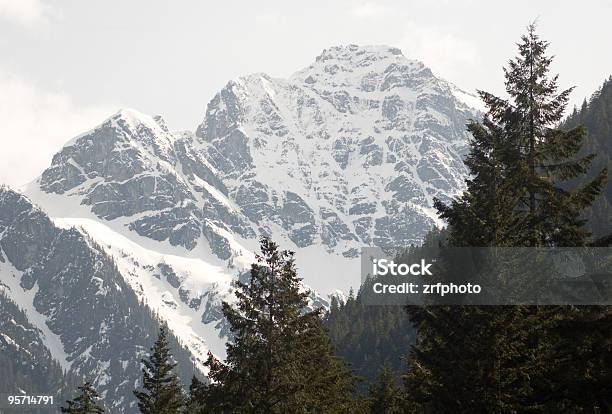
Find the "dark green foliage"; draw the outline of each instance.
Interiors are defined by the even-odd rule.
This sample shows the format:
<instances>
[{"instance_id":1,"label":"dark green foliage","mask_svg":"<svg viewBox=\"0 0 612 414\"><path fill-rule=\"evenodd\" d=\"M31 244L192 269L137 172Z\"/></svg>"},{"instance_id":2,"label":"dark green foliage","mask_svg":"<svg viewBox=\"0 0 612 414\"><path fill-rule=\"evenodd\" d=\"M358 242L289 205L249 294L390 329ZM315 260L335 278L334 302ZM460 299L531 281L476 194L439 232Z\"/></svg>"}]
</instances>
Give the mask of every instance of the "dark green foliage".
<instances>
[{"instance_id":1,"label":"dark green foliage","mask_svg":"<svg viewBox=\"0 0 612 414\"><path fill-rule=\"evenodd\" d=\"M414 307L407 308L410 319L418 333L418 341L411 351L409 372L405 375L406 393L404 406L408 412L423 413L435 413L454 412L460 413L481 412L527 412L529 407L523 404L523 400L529 396L532 389L530 380L538 371L538 330L529 328L532 317L527 307L438 306ZM439 245L444 246L456 236L452 228L449 235L445 232L431 232L425 245L429 248ZM421 255L415 248L416 256Z\"/></svg>"},{"instance_id":2,"label":"dark green foliage","mask_svg":"<svg viewBox=\"0 0 612 414\"><path fill-rule=\"evenodd\" d=\"M333 349L318 311L306 311L308 293L301 290L292 252L279 251L276 244L263 237L261 241L262 254L252 266L248 283L237 282L237 302L235 307L224 302L223 312L230 324L233 338L227 345L227 359L222 362L209 355L208 365L211 382L208 389L206 402L213 412L270 413L337 413L352 412L355 404L351 397L354 379L350 373L333 353Z\"/></svg>"},{"instance_id":3,"label":"dark green foliage","mask_svg":"<svg viewBox=\"0 0 612 414\"><path fill-rule=\"evenodd\" d=\"M539 341L543 332L536 329L538 320L531 326L527 321L534 319L526 307L463 307L435 306L424 309L410 309L411 316L419 333L419 341L412 351L411 369L406 376L408 400L419 408L418 412L431 413L453 412L460 413L483 412L529 412L532 407L530 400L533 390L531 379L541 372L542 366L537 356L543 346Z\"/></svg>"},{"instance_id":4,"label":"dark green foliage","mask_svg":"<svg viewBox=\"0 0 612 414\"><path fill-rule=\"evenodd\" d=\"M356 385L359 393L366 392L368 383L375 381L380 371L381 367L386 366L397 375L405 369L405 357L408 349L414 344L416 337L416 332L404 309L398 306L376 306L364 304L363 295L364 289L369 289L367 283L361 287L356 297L352 291L345 303L339 302L336 298L332 298L330 309L325 319L329 334L337 354L345 360L362 381ZM433 229L425 238L423 245L429 247L435 247L447 237L446 230ZM406 252L396 259L398 263L406 263L410 261Z\"/></svg>"},{"instance_id":5,"label":"dark green foliage","mask_svg":"<svg viewBox=\"0 0 612 414\"><path fill-rule=\"evenodd\" d=\"M100 402L101 398L90 382L85 382L83 385L78 387L80 394L75 399L67 401L67 407L61 407L61 413L78 414L100 414L105 412Z\"/></svg>"},{"instance_id":6,"label":"dark green foliage","mask_svg":"<svg viewBox=\"0 0 612 414\"><path fill-rule=\"evenodd\" d=\"M507 91L510 102L482 91L480 95L489 110L481 123L473 122L467 126L474 138L466 163L473 175L467 182L469 189L449 206L436 202L441 218L445 219L453 229L450 242L455 245L479 246L583 246L587 241L589 233L584 227L585 221L580 217L583 211L590 206L601 191L607 176L606 169L598 170L591 180L572 190L562 187L563 182L585 176L593 159L593 154L580 154L585 132L581 125L567 131L558 127L572 88L558 92L557 76L549 77L548 72L552 59L545 54L548 44L537 36L534 25L530 27L519 46L519 56L509 62L509 68L505 70Z\"/></svg>"},{"instance_id":7,"label":"dark green foliage","mask_svg":"<svg viewBox=\"0 0 612 414\"><path fill-rule=\"evenodd\" d=\"M419 413L457 413L492 412L501 413L546 412L607 412L610 396L602 390L611 389L609 358L594 355L595 351L609 351L609 334L596 335L580 321L594 320L593 325L609 323L609 315L595 310L515 306L501 307L458 307L439 306L407 309L418 332L418 341L412 351L411 367L406 377L408 407ZM557 77L548 77L551 58L546 55L547 43L538 38L531 25L519 45L519 54L505 70L508 101L484 92L479 93L489 110L481 123L473 122L467 125L474 138L466 162L473 176L467 181L467 191L449 206L436 202L440 215L449 225L448 244L454 246L582 246L589 244L589 233L582 215L600 193L606 178L606 170L600 170L572 188L563 184L587 174L593 156L580 152L585 130L580 125L566 131L558 128L571 89L558 92Z\"/></svg>"},{"instance_id":8,"label":"dark green foliage","mask_svg":"<svg viewBox=\"0 0 612 414\"><path fill-rule=\"evenodd\" d=\"M186 414L204 414L209 412L206 401L207 390L207 386L204 382L200 380L194 375L191 382L189 389L189 393L187 402L186 407Z\"/></svg>"},{"instance_id":9,"label":"dark green foliage","mask_svg":"<svg viewBox=\"0 0 612 414\"><path fill-rule=\"evenodd\" d=\"M374 380L383 365L387 364L394 372L398 373L406 367L402 358L406 351L414 342L416 334L405 311L399 306L367 306L362 303L361 296L356 297L349 297L345 303L337 304L332 304L330 311L326 317L325 322L328 328L330 337L338 355L343 358L359 377L365 380L358 385L358 390L364 391L368 381Z\"/></svg>"},{"instance_id":10,"label":"dark green foliage","mask_svg":"<svg viewBox=\"0 0 612 414\"><path fill-rule=\"evenodd\" d=\"M161 325L158 338L151 350L151 354L148 359L143 359L143 390L137 390L134 393L138 400L138 407L143 414L164 414L181 413L185 402L185 398L178 378L174 371L176 364L173 360L170 348L168 342L168 334L166 325Z\"/></svg>"},{"instance_id":11,"label":"dark green foliage","mask_svg":"<svg viewBox=\"0 0 612 414\"><path fill-rule=\"evenodd\" d=\"M580 154L596 154L593 163L593 168L583 177L569 181L566 187L571 188L581 185L585 182L594 178L596 173L604 168L612 169L612 77L610 77L588 101L585 100L580 109L574 109L574 111L563 124L563 129L571 129L583 124L587 132L584 145ZM588 220L588 227L596 237L602 237L612 233L612 182L608 182L603 191L603 197L599 197L586 211Z\"/></svg>"},{"instance_id":12,"label":"dark green foliage","mask_svg":"<svg viewBox=\"0 0 612 414\"><path fill-rule=\"evenodd\" d=\"M612 307L602 307L590 306L564 312L560 316L558 311L553 315L558 321L551 330L551 341L553 345L551 356L547 362L546 380L551 381L548 390L548 397L554 402L553 406L561 412L581 412L608 413L612 412L612 347Z\"/></svg>"},{"instance_id":13,"label":"dark green foliage","mask_svg":"<svg viewBox=\"0 0 612 414\"><path fill-rule=\"evenodd\" d=\"M394 372L385 363L375 383L371 385L368 396L369 410L370 414L399 414L403 412L402 389L399 385Z\"/></svg>"}]
</instances>

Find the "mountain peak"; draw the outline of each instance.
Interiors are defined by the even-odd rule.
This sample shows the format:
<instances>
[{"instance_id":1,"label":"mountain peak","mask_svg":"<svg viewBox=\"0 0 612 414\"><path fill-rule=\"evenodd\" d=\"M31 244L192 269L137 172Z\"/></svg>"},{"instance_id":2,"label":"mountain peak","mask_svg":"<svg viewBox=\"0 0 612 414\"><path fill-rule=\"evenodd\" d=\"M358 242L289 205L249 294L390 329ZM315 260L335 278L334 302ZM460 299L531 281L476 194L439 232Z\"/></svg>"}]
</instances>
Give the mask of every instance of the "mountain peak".
<instances>
[{"instance_id":1,"label":"mountain peak","mask_svg":"<svg viewBox=\"0 0 612 414\"><path fill-rule=\"evenodd\" d=\"M116 113L105 121L113 121L117 122L122 121L132 127L136 127L142 124L152 130L161 129L167 132L167 129L164 130L165 122L160 115L153 117L150 116L131 108L120 108Z\"/></svg>"},{"instance_id":2,"label":"mountain peak","mask_svg":"<svg viewBox=\"0 0 612 414\"><path fill-rule=\"evenodd\" d=\"M351 60L360 59L358 60L371 59L372 57L381 58L385 58L404 57L400 49L384 45L362 45L351 44L347 45L339 45L324 49L320 55L316 59L317 62L321 62L332 59L339 60Z\"/></svg>"},{"instance_id":3,"label":"mountain peak","mask_svg":"<svg viewBox=\"0 0 612 414\"><path fill-rule=\"evenodd\" d=\"M136 131L142 126L143 126L152 131L157 131L166 137L166 141L170 135L164 120L160 115L152 117L130 108L120 108L117 112L112 115L93 128L72 138L64 144L64 148L75 145L81 138L92 135L99 130L119 125L132 131Z\"/></svg>"},{"instance_id":4,"label":"mountain peak","mask_svg":"<svg viewBox=\"0 0 612 414\"><path fill-rule=\"evenodd\" d=\"M309 84L315 83L318 78L336 78L335 83L345 84L350 83L349 78L359 78L368 73L376 73L383 74L391 68L397 68L406 73L418 73L424 70L431 71L421 62L414 59L409 59L404 56L399 48L383 45L371 45L361 46L353 44L329 47L324 49L320 55L316 57L315 62L306 68L294 74L290 79Z\"/></svg>"},{"instance_id":5,"label":"mountain peak","mask_svg":"<svg viewBox=\"0 0 612 414\"><path fill-rule=\"evenodd\" d=\"M399 48L386 45L360 45L350 44L348 45L339 45L324 49L319 56L316 57L315 64L326 64L330 63L341 64L346 63L355 67L361 67L378 66L377 64L384 64L397 63L406 64L420 68L424 67L423 63L414 59L407 59Z\"/></svg>"}]
</instances>

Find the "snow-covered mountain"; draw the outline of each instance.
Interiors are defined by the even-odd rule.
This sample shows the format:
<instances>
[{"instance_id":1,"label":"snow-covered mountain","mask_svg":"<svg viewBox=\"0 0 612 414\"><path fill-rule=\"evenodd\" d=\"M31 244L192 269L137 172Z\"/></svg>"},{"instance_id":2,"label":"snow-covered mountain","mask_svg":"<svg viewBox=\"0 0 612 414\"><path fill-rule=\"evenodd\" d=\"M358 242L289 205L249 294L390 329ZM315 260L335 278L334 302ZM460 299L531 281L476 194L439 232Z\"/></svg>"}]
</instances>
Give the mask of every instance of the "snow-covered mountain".
<instances>
[{"instance_id":1,"label":"snow-covered mountain","mask_svg":"<svg viewBox=\"0 0 612 414\"><path fill-rule=\"evenodd\" d=\"M466 148L465 123L474 113L455 95L453 86L435 77L422 63L406 59L397 48L347 46L325 50L311 66L298 72L287 80L273 79L264 74L251 75L229 83L209 104L205 119L196 132L204 156L218 172L230 198L259 231L287 238L297 247L322 246L327 253L355 258L361 246L372 244L387 248L397 248L419 240L437 220L432 208L432 197L445 199L461 190L466 170L461 160Z\"/></svg>"},{"instance_id":2,"label":"snow-covered mountain","mask_svg":"<svg viewBox=\"0 0 612 414\"><path fill-rule=\"evenodd\" d=\"M447 199L461 191L466 170L462 162L467 143L466 122L477 113L465 103L474 98L436 76L420 62L406 59L398 49L383 46L363 47L352 45L325 50L313 64L287 79L274 79L264 74L249 75L230 82L209 102L204 119L195 132L171 133L161 117L152 118L131 110L122 110L93 130L70 141L54 158L52 164L26 192L51 211L60 204L59 217L65 217L66 205L84 206L93 219L103 223L116 223L138 235L196 252L198 257L209 253L222 261L249 263L259 234L269 234L288 247L304 251L307 257L325 257L326 263L349 264L364 244L396 248L418 241L437 220L431 204L434 197ZM306 282L323 294L358 283L356 276L309 278L309 274L322 274L304 262ZM40 193L62 196L57 201L39 197Z\"/></svg>"},{"instance_id":3,"label":"snow-covered mountain","mask_svg":"<svg viewBox=\"0 0 612 414\"><path fill-rule=\"evenodd\" d=\"M247 269L257 250L259 235L270 235L284 247L297 251L297 265L306 286L313 289L312 306L325 305L329 295L359 286L359 248L372 245L395 249L418 241L438 222L431 204L434 197L446 200L462 191L466 169L462 161L467 148L466 121L479 115L471 106L475 98L436 76L423 63L405 58L395 47L350 45L325 49L314 63L285 80L257 73L230 81L208 104L204 117L195 132L172 132L160 116L150 117L132 110L121 110L95 128L69 141L53 158L52 164L23 191L51 217L50 226L91 243L92 249L113 261L124 288L167 323L199 368L207 350L223 355L225 327L220 310L221 300L232 300L232 281ZM72 345L62 332L33 298L46 275L32 281L15 262L20 256L16 253L0 266L1 281L14 273L13 290L23 289L17 305L38 311L64 361L91 358L86 350ZM84 296L97 296L84 287L99 284L94 274L80 275ZM78 266L77 257L63 258L66 265ZM4 247L5 234L0 227L0 245ZM88 320L98 332L97 320ZM100 371L90 362L91 373Z\"/></svg>"}]
</instances>

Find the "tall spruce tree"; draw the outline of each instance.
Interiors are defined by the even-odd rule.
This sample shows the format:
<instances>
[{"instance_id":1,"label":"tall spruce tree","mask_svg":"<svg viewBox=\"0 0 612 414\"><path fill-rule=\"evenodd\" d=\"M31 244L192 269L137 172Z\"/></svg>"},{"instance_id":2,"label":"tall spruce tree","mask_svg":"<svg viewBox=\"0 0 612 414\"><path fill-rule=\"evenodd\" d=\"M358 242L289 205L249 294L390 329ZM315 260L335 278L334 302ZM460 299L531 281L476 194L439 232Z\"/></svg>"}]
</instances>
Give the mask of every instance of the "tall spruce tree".
<instances>
[{"instance_id":1,"label":"tall spruce tree","mask_svg":"<svg viewBox=\"0 0 612 414\"><path fill-rule=\"evenodd\" d=\"M265 237L261 241L261 254L251 268L250 279L247 283L237 282L237 302L235 307L227 303L223 303L223 312L231 327L232 339L227 345L227 357L223 363L210 355L207 363L211 383L207 390L207 403L214 412L267 413L340 413L351 412L354 403L351 397L353 377L340 360L334 356L332 347L320 317L320 310L308 310L308 293L302 289L296 271L292 252L279 250L276 244Z\"/></svg>"},{"instance_id":2,"label":"tall spruce tree","mask_svg":"<svg viewBox=\"0 0 612 414\"><path fill-rule=\"evenodd\" d=\"M369 404L369 410L370 414L399 414L404 412L402 397L402 391L396 379L395 374L386 363L381 370L375 383L371 385L368 396Z\"/></svg>"},{"instance_id":3,"label":"tall spruce tree","mask_svg":"<svg viewBox=\"0 0 612 414\"><path fill-rule=\"evenodd\" d=\"M151 355L146 359L142 359L143 367L143 390L137 390L133 392L138 400L138 406L142 414L170 414L181 413L184 407L185 401L185 397L178 378L174 371L176 364L173 360L167 337L168 334L166 325L161 325L158 337L154 345L151 349Z\"/></svg>"},{"instance_id":4,"label":"tall spruce tree","mask_svg":"<svg viewBox=\"0 0 612 414\"><path fill-rule=\"evenodd\" d=\"M75 399L67 401L67 407L61 407L61 413L78 414L101 414L105 412L100 401L101 398L91 383L87 381L82 385L78 387L80 394Z\"/></svg>"},{"instance_id":5,"label":"tall spruce tree","mask_svg":"<svg viewBox=\"0 0 612 414\"><path fill-rule=\"evenodd\" d=\"M552 59L546 55L548 43L539 39L532 24L519 44L519 54L505 70L508 101L485 92L479 92L488 110L482 122L472 122L467 126L474 137L466 163L472 174L464 194L449 205L436 202L439 214L449 225L449 245L455 246L584 246L588 241L589 234L580 215L601 190L607 171L602 171L586 184L572 190L564 189L560 183L586 173L592 159L591 155L578 156L584 133L582 126L566 131L557 128L572 89L558 91L557 76L549 77L548 72ZM412 352L412 366L406 378L409 402L420 412L497 412L554 412L559 409L558 401L550 397L561 385L553 383L551 366L559 366L553 343L559 338L554 332L559 318L563 319L564 310L519 306L497 307L409 307L409 314L418 331L419 339Z\"/></svg>"},{"instance_id":6,"label":"tall spruce tree","mask_svg":"<svg viewBox=\"0 0 612 414\"><path fill-rule=\"evenodd\" d=\"M466 164L474 176L467 181L467 191L449 206L436 202L440 217L446 220L452 229L451 238L453 244L468 246L584 246L588 241L589 233L584 227L585 222L581 215L593 202L600 193L607 177L607 170L603 169L588 182L572 190L562 188L563 182L585 175L593 159L593 154L578 155L586 133L581 124L569 130L559 128L572 88L558 92L558 76L549 77L549 67L553 59L545 54L549 43L541 40L536 33L534 25L530 25L519 46L519 55L509 62L509 67L505 69L506 90L511 99L506 100L483 91L479 93L488 110L483 122L471 122L467 127L474 137Z\"/></svg>"},{"instance_id":7,"label":"tall spruce tree","mask_svg":"<svg viewBox=\"0 0 612 414\"><path fill-rule=\"evenodd\" d=\"M525 193L523 204L527 204L524 228L528 235L525 239L530 246L584 246L590 234L584 227L585 222L581 215L601 192L607 176L607 170L603 169L589 182L573 190L562 189L562 182L587 174L593 159L593 154L578 156L585 137L585 131L582 124L568 131L559 128L572 88L558 92L558 75L550 78L548 74L552 58L546 55L548 42L541 40L535 32L535 26L531 25L519 46L519 56L510 62L506 74L506 89L511 98L512 104L485 93L485 102L495 102L504 114L496 117L499 123L510 127L509 140L518 151L518 165L521 169L516 173Z\"/></svg>"}]
</instances>

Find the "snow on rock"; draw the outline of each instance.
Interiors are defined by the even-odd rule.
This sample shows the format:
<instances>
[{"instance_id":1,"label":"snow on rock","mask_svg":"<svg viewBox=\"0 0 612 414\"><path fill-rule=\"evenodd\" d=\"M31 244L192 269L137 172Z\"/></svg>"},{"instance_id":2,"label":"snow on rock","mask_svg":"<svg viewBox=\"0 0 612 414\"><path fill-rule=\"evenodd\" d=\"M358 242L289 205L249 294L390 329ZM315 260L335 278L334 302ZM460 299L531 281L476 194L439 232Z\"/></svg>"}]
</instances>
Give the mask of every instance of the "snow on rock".
<instances>
[{"instance_id":1,"label":"snow on rock","mask_svg":"<svg viewBox=\"0 0 612 414\"><path fill-rule=\"evenodd\" d=\"M279 240L288 239L287 246L299 249L315 246L321 247L321 264L325 265L338 256L355 258L361 246L375 245L389 249L398 249L419 241L432 226L440 224L433 208L433 198L448 200L463 189L463 180L467 172L462 160L467 150L468 136L464 125L479 114L469 103L478 99L439 78L421 62L405 58L399 49L385 46L365 46L347 45L324 50L314 63L287 79L276 79L260 73L246 76L230 82L208 105L205 118L196 131L200 146L199 153L218 171L231 199L260 233L275 234L280 227ZM304 277L317 287L316 273L330 282L323 290L329 293L335 286L345 289L356 280L348 282L326 277L329 273L318 271Z\"/></svg>"},{"instance_id":2,"label":"snow on rock","mask_svg":"<svg viewBox=\"0 0 612 414\"><path fill-rule=\"evenodd\" d=\"M45 358L45 351L36 353L44 360L54 359L73 377L90 379L102 395L108 395L107 405L112 412L133 412L135 408L132 384L141 377L140 359L145 356L156 337L160 322L153 306L146 306L134 287L128 270L119 271L126 263L107 253L100 243L105 241L121 248L118 237L113 237L107 232L95 240L83 230L78 230L59 219L52 220L25 196L0 186L0 310L4 321L27 318L27 323L36 330L38 338L49 356ZM175 357L187 382L192 372L203 371L202 356L210 349L204 338L210 337L216 347L219 342L216 331L202 329L188 337L171 334L169 338ZM176 330L180 331L191 322L188 313L177 321ZM14 334L18 331L3 324L0 331ZM168 276L172 269L163 267L160 262L159 267ZM164 287L160 287L161 299L170 299L163 295ZM164 257L165 263L173 263L172 258ZM196 328L202 325L197 317ZM0 342L9 343L3 336Z\"/></svg>"}]
</instances>

